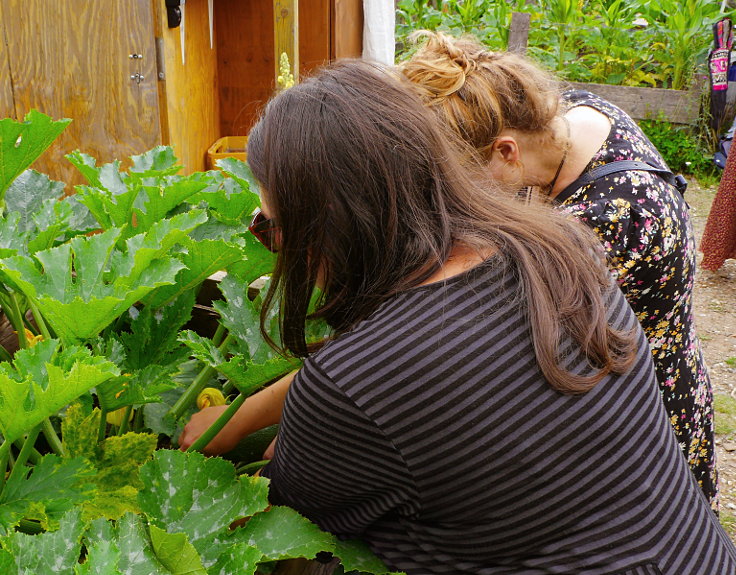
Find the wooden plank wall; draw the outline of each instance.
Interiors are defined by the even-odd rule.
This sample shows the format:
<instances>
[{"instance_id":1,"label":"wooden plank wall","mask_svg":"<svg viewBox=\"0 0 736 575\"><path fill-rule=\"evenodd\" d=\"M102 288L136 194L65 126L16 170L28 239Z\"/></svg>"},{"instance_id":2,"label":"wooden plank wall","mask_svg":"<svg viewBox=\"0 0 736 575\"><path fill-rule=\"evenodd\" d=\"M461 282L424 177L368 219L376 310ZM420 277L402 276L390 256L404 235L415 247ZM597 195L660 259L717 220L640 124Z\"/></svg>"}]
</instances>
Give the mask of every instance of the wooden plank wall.
<instances>
[{"instance_id":1,"label":"wooden plank wall","mask_svg":"<svg viewBox=\"0 0 736 575\"><path fill-rule=\"evenodd\" d=\"M66 183L81 183L82 179L63 156L77 148L95 157L99 164L141 153L159 141L159 124L151 5L149 0L105 1L68 0L53 2L45 0L1 0L3 16L0 26L8 40L7 48L16 117L21 119L32 107L56 119L64 117L72 118L73 122L45 154L34 164L34 168ZM145 78L140 84L129 78L134 73L141 73ZM131 53L142 54L142 59L130 59Z\"/></svg>"},{"instance_id":2,"label":"wooden plank wall","mask_svg":"<svg viewBox=\"0 0 736 575\"><path fill-rule=\"evenodd\" d=\"M8 39L7 24L8 20L5 15L4 8L4 2L0 0L0 119L5 118L16 118L16 113L13 98L11 77L9 63L9 56L7 47Z\"/></svg>"},{"instance_id":3,"label":"wooden plank wall","mask_svg":"<svg viewBox=\"0 0 736 575\"><path fill-rule=\"evenodd\" d=\"M363 11L362 6L362 0L334 0L333 17L331 59L346 58L359 58L362 54Z\"/></svg>"},{"instance_id":4,"label":"wooden plank wall","mask_svg":"<svg viewBox=\"0 0 736 575\"><path fill-rule=\"evenodd\" d=\"M236 0L217 0L215 4L218 42L218 72L220 91L220 128L222 135L247 135L259 112L272 95L275 88L275 73L273 18L271 3ZM305 74L336 57L359 57L362 50L362 0L299 0L299 74Z\"/></svg>"},{"instance_id":5,"label":"wooden plank wall","mask_svg":"<svg viewBox=\"0 0 736 575\"><path fill-rule=\"evenodd\" d=\"M165 0L155 0L157 35L163 42L163 59L165 80L159 81L160 103L162 114L162 142L173 147L176 155L184 167L183 174L206 170L206 150L221 136L220 123L220 101L218 95L218 68L217 17L215 21L213 48L210 48L208 6L207 0L187 0L185 4L185 59L183 64L180 37L180 28L168 28L166 15ZM214 7L218 6L221 0L215 0Z\"/></svg>"}]
</instances>

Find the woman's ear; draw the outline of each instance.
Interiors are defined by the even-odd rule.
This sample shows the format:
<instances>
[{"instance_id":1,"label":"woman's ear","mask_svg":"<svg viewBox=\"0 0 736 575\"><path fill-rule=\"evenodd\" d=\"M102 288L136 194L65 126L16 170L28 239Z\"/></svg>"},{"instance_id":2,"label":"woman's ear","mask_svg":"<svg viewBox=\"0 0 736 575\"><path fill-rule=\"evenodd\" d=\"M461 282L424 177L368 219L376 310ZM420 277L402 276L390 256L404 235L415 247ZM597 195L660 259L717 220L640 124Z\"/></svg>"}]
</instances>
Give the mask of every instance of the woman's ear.
<instances>
[{"instance_id":1,"label":"woman's ear","mask_svg":"<svg viewBox=\"0 0 736 575\"><path fill-rule=\"evenodd\" d=\"M491 152L492 156L497 154L500 155L499 159L506 163L517 164L520 160L520 156L518 144L515 138L509 135L501 135L492 143Z\"/></svg>"}]
</instances>

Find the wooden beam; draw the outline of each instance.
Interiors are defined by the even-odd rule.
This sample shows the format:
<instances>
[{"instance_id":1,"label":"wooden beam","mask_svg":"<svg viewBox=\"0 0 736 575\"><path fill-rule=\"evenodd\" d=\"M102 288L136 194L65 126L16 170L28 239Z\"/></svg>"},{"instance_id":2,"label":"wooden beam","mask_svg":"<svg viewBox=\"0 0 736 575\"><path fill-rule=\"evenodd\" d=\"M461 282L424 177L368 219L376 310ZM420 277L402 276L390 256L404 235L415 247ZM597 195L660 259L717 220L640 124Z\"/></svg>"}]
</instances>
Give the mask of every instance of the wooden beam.
<instances>
[{"instance_id":1,"label":"wooden beam","mask_svg":"<svg viewBox=\"0 0 736 575\"><path fill-rule=\"evenodd\" d=\"M299 20L298 0L273 0L274 30L274 46L275 74L274 78L278 78L281 53L286 53L289 60L290 67L295 83L299 79L299 30L298 26Z\"/></svg>"},{"instance_id":2,"label":"wooden beam","mask_svg":"<svg viewBox=\"0 0 736 575\"><path fill-rule=\"evenodd\" d=\"M347 58L360 58L362 54L363 41L362 40L364 19L363 15L362 0L334 0L334 8L332 24L332 48L331 53L332 59Z\"/></svg>"},{"instance_id":3,"label":"wooden beam","mask_svg":"<svg viewBox=\"0 0 736 575\"><path fill-rule=\"evenodd\" d=\"M512 15L509 33L507 50L514 53L525 54L527 50L529 30L530 26L530 14L514 12Z\"/></svg>"},{"instance_id":4,"label":"wooden beam","mask_svg":"<svg viewBox=\"0 0 736 575\"><path fill-rule=\"evenodd\" d=\"M605 99L621 108L636 120L652 119L656 120L662 118L670 122L678 124L697 124L700 112L700 106L703 84L698 82L689 90L679 90L599 84L568 82L572 88L587 90Z\"/></svg>"}]
</instances>

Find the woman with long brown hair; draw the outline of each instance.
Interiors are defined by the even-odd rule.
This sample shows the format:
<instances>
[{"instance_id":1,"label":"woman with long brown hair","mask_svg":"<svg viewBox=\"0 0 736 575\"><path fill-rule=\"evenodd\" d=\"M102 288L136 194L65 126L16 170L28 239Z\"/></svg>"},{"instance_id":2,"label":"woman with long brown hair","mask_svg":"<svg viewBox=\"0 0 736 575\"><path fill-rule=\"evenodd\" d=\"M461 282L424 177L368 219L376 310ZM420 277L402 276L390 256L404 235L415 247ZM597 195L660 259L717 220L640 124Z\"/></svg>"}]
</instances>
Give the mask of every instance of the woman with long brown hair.
<instances>
[{"instance_id":1,"label":"woman with long brown hair","mask_svg":"<svg viewBox=\"0 0 736 575\"><path fill-rule=\"evenodd\" d=\"M262 209L251 230L279 254L264 312L275 307L281 322L282 347L306 361L285 392L272 395L273 403L283 404L279 441L263 475L271 479L271 503L289 505L339 536L364 538L391 568L415 575L442 573L502 574L563 573L626 575L736 574L736 551L711 512L678 449L659 396L652 361L641 327L606 269L596 238L589 230L544 206L509 202L500 191L478 186L468 177L431 113L394 73L356 60L335 65L273 98L249 136L248 160L261 187ZM316 312L336 330L333 338L311 354L304 341L308 304L317 286L323 295Z\"/></svg>"},{"instance_id":2,"label":"woman with long brown hair","mask_svg":"<svg viewBox=\"0 0 736 575\"><path fill-rule=\"evenodd\" d=\"M646 333L652 351L663 400L678 441L694 475L714 509L719 509L715 455L712 388L694 325L693 296L696 255L694 237L686 203L660 154L630 117L614 105L590 93L572 90L564 93L561 82L520 54L488 51L471 38L456 39L441 33L421 32L415 38L427 40L400 68L423 100L460 143L466 163L510 187L532 192L583 222L597 233L608 257L608 264Z\"/></svg>"}]
</instances>

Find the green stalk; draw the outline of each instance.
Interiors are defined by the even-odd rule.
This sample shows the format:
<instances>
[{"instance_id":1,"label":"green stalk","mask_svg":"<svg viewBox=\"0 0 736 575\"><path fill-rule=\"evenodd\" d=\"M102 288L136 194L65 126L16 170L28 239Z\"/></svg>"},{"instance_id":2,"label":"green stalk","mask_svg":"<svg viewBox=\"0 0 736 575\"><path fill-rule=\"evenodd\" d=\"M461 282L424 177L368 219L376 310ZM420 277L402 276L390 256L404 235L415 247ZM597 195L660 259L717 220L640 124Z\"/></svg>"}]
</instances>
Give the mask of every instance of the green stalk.
<instances>
[{"instance_id":1,"label":"green stalk","mask_svg":"<svg viewBox=\"0 0 736 575\"><path fill-rule=\"evenodd\" d=\"M6 474L9 460L10 452L10 442L6 440L0 447L0 494L3 492L5 484L6 478Z\"/></svg>"},{"instance_id":2,"label":"green stalk","mask_svg":"<svg viewBox=\"0 0 736 575\"><path fill-rule=\"evenodd\" d=\"M28 348L28 343L25 332L25 325L23 319L23 314L21 310L17 298L11 292L10 296L15 318L8 318L16 320L13 324L17 332L20 350Z\"/></svg>"},{"instance_id":3,"label":"green stalk","mask_svg":"<svg viewBox=\"0 0 736 575\"><path fill-rule=\"evenodd\" d=\"M10 354L4 346L0 345L0 361L12 362L12 357Z\"/></svg>"},{"instance_id":4,"label":"green stalk","mask_svg":"<svg viewBox=\"0 0 736 575\"><path fill-rule=\"evenodd\" d=\"M98 431L98 442L102 442L105 438L107 429L107 423L106 418L108 410L103 407L100 407L100 421Z\"/></svg>"},{"instance_id":5,"label":"green stalk","mask_svg":"<svg viewBox=\"0 0 736 575\"><path fill-rule=\"evenodd\" d=\"M21 519L17 527L20 532L31 535L34 535L42 533L45 531L39 522L26 519Z\"/></svg>"},{"instance_id":6,"label":"green stalk","mask_svg":"<svg viewBox=\"0 0 736 575\"><path fill-rule=\"evenodd\" d=\"M28 459L34 464L37 464L40 460L42 456L40 452L39 452L34 448L29 455ZM19 449L22 449L24 443L22 439L18 439L12 443Z\"/></svg>"},{"instance_id":7,"label":"green stalk","mask_svg":"<svg viewBox=\"0 0 736 575\"><path fill-rule=\"evenodd\" d=\"M234 400L214 423L187 449L187 452L203 450L231 419L244 402L247 396L241 394Z\"/></svg>"},{"instance_id":8,"label":"green stalk","mask_svg":"<svg viewBox=\"0 0 736 575\"><path fill-rule=\"evenodd\" d=\"M52 339L52 336L41 314L36 305L29 300L29 306L32 312L34 320L45 340Z\"/></svg>"},{"instance_id":9,"label":"green stalk","mask_svg":"<svg viewBox=\"0 0 736 575\"><path fill-rule=\"evenodd\" d=\"M49 418L47 418L41 423L43 433L52 451L57 455L61 456L64 450L61 441L53 427Z\"/></svg>"},{"instance_id":10,"label":"green stalk","mask_svg":"<svg viewBox=\"0 0 736 575\"><path fill-rule=\"evenodd\" d=\"M129 405L124 408L125 409L122 420L121 424L118 430L118 435L123 435L128 432L129 426L129 421L133 406Z\"/></svg>"},{"instance_id":11,"label":"green stalk","mask_svg":"<svg viewBox=\"0 0 736 575\"><path fill-rule=\"evenodd\" d=\"M178 420L188 408L197 401L196 399L200 392L206 387L207 383L217 370L209 365L205 365L189 386L169 411L167 415L172 416ZM223 352L232 340L231 334L228 334L222 341L218 347Z\"/></svg>"},{"instance_id":12,"label":"green stalk","mask_svg":"<svg viewBox=\"0 0 736 575\"><path fill-rule=\"evenodd\" d=\"M247 464L238 469L238 475L251 475L266 465L270 460L259 460Z\"/></svg>"},{"instance_id":13,"label":"green stalk","mask_svg":"<svg viewBox=\"0 0 736 575\"><path fill-rule=\"evenodd\" d=\"M34 447L37 438L41 431L41 423L31 430L26 438L22 448L16 459L15 463L8 479L8 481L12 481L17 476L25 472L25 465Z\"/></svg>"},{"instance_id":14,"label":"green stalk","mask_svg":"<svg viewBox=\"0 0 736 575\"><path fill-rule=\"evenodd\" d=\"M223 339L225 335L226 329L223 324L219 323L215 333L212 338L213 345L220 346L222 343Z\"/></svg>"}]
</instances>

